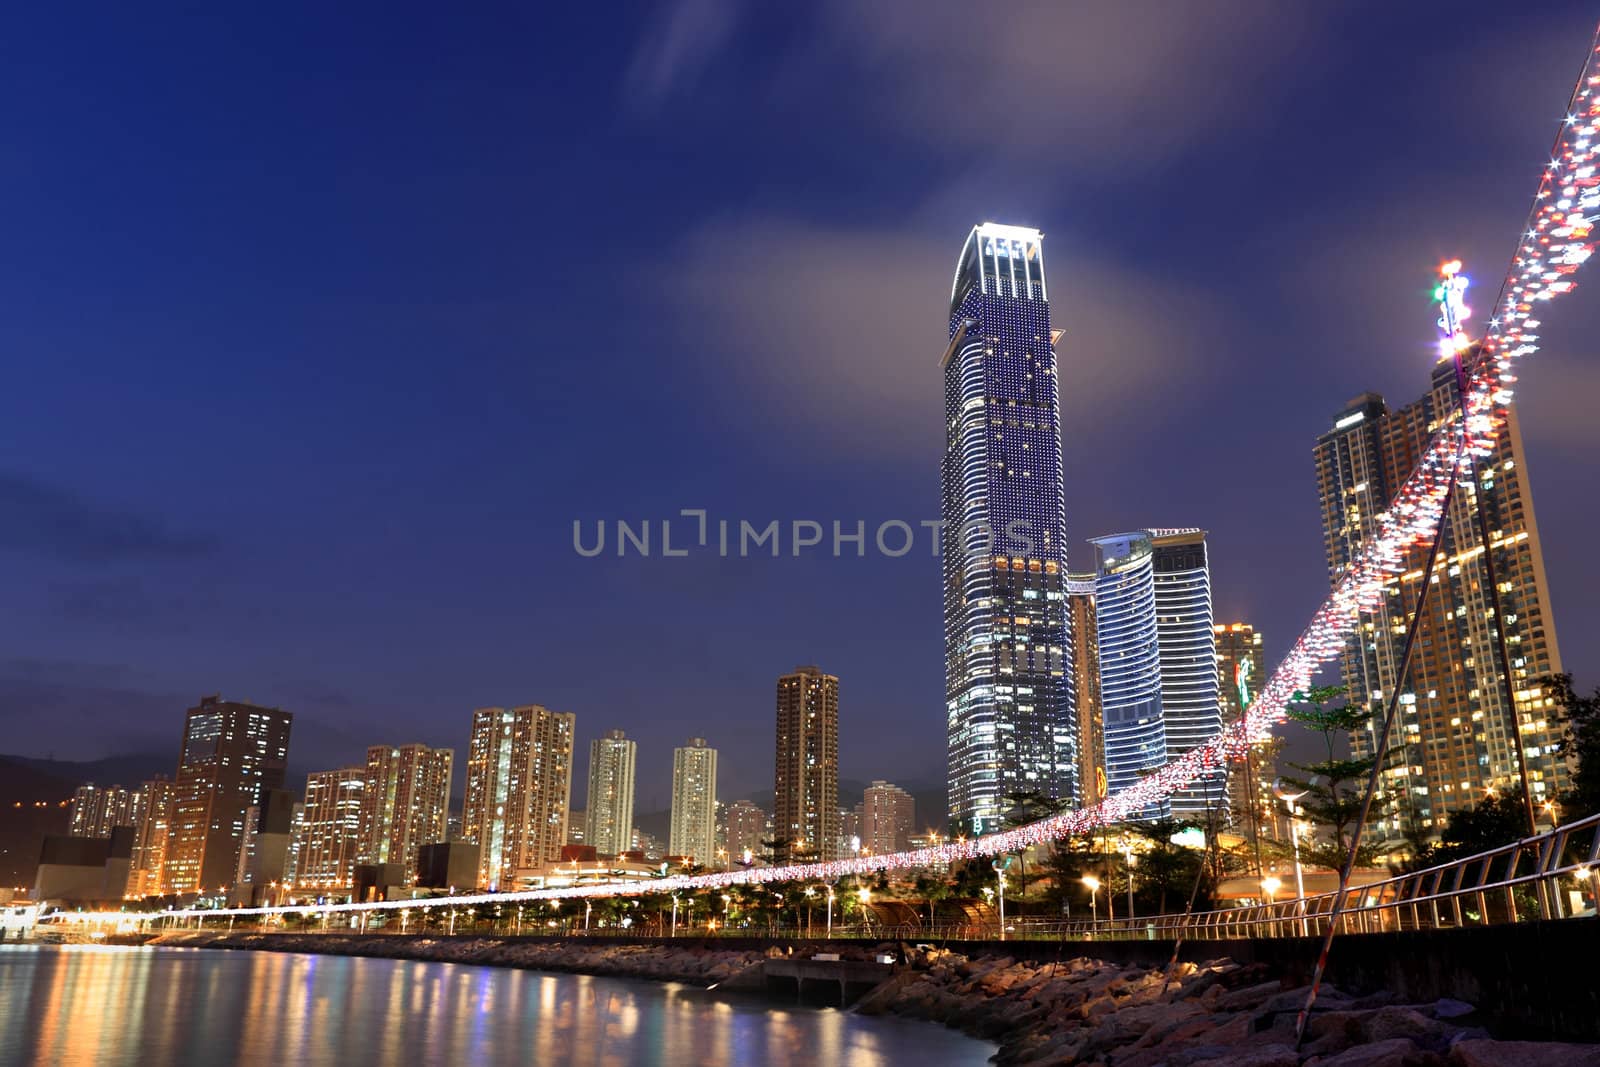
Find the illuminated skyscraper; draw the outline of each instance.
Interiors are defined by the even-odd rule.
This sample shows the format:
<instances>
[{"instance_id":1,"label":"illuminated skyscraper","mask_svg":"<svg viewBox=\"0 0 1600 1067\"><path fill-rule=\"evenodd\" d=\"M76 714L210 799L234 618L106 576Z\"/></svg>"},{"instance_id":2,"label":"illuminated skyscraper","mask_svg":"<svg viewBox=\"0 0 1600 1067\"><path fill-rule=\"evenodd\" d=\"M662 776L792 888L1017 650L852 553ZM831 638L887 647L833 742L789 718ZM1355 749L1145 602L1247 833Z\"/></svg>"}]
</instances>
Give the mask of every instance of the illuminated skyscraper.
<instances>
[{"instance_id":1,"label":"illuminated skyscraper","mask_svg":"<svg viewBox=\"0 0 1600 1067\"><path fill-rule=\"evenodd\" d=\"M540 869L557 863L567 834L575 724L575 716L532 705L510 709L486 708L475 711L470 744L462 835L480 848L479 887L487 889L506 887L519 869Z\"/></svg>"},{"instance_id":2,"label":"illuminated skyscraper","mask_svg":"<svg viewBox=\"0 0 1600 1067\"><path fill-rule=\"evenodd\" d=\"M1100 669L1095 600L1095 577L1093 573L1067 575L1066 587L1076 710L1078 781L1082 802L1086 807L1098 804L1108 794L1104 760L1104 730L1100 691Z\"/></svg>"},{"instance_id":3,"label":"illuminated skyscraper","mask_svg":"<svg viewBox=\"0 0 1600 1067\"><path fill-rule=\"evenodd\" d=\"M163 777L144 782L140 791L144 799L131 853L127 895L135 899L160 895L165 891L165 860L170 838L174 783Z\"/></svg>"},{"instance_id":4,"label":"illuminated skyscraper","mask_svg":"<svg viewBox=\"0 0 1600 1067\"><path fill-rule=\"evenodd\" d=\"M747 800L738 800L727 806L725 810L725 847L730 863L743 860L747 851L752 859L760 857L763 851L762 843L768 831L769 816L765 810Z\"/></svg>"},{"instance_id":5,"label":"illuminated skyscraper","mask_svg":"<svg viewBox=\"0 0 1600 1067\"><path fill-rule=\"evenodd\" d=\"M282 788L293 716L289 712L208 696L187 712L176 778L173 784L168 843L164 855L163 892L181 894L192 893L202 888L215 891L231 883L236 874L247 808L260 803L263 790Z\"/></svg>"},{"instance_id":6,"label":"illuminated skyscraper","mask_svg":"<svg viewBox=\"0 0 1600 1067\"><path fill-rule=\"evenodd\" d=\"M363 843L362 821L367 768L359 766L312 773L308 776L300 825L295 829L297 862L295 874L299 887L315 891L350 890Z\"/></svg>"},{"instance_id":7,"label":"illuminated skyscraper","mask_svg":"<svg viewBox=\"0 0 1600 1067\"><path fill-rule=\"evenodd\" d=\"M915 821L915 806L913 796L899 787L881 780L875 780L866 788L861 808L862 815L859 831L862 847L874 854L887 854L908 850Z\"/></svg>"},{"instance_id":8,"label":"illuminated skyscraper","mask_svg":"<svg viewBox=\"0 0 1600 1067\"><path fill-rule=\"evenodd\" d=\"M1451 812L1476 805L1488 791L1518 787L1521 778L1497 654L1497 636L1474 509L1480 497L1486 512L1506 634L1518 722L1536 806L1567 788L1568 769L1557 752L1561 729L1547 695L1531 683L1540 676L1562 670L1516 407L1511 407L1491 458L1477 462L1477 484L1464 477L1451 504L1445 539L1433 578L1439 583L1425 608L1411 669L1400 688L1400 713L1389 742L1404 752L1383 774L1372 825L1390 843L1399 841L1408 827L1435 835ZM1336 583L1420 458L1432 432L1459 418L1454 369L1449 360L1436 366L1427 396L1391 412L1380 395L1368 393L1354 399L1316 441L1315 458L1330 581ZM1350 699L1381 711L1397 687L1396 675L1409 615L1415 604L1428 553L1425 544L1412 550L1400 579L1390 582L1376 611L1364 613L1341 661ZM1377 724L1354 739L1359 755L1372 752Z\"/></svg>"},{"instance_id":9,"label":"illuminated skyscraper","mask_svg":"<svg viewBox=\"0 0 1600 1067\"><path fill-rule=\"evenodd\" d=\"M1035 792L1075 802L1079 795L1069 627L1065 603L1066 545L1057 367L1039 230L985 223L972 229L959 257L951 296L948 346L941 361L945 398L946 442L942 465L943 570L949 793L950 820L969 833L1000 827L1012 794Z\"/></svg>"},{"instance_id":10,"label":"illuminated skyscraper","mask_svg":"<svg viewBox=\"0 0 1600 1067\"><path fill-rule=\"evenodd\" d=\"M1214 625L1221 724L1227 726L1237 721L1266 680L1266 666L1261 635L1249 623L1235 623ZM1235 826L1261 831L1264 837L1272 838L1273 808L1278 803L1270 792L1259 788L1263 779L1270 783L1274 777L1275 758L1284 745L1280 735L1251 746L1248 758L1227 765L1227 795L1231 817Z\"/></svg>"},{"instance_id":11,"label":"illuminated skyscraper","mask_svg":"<svg viewBox=\"0 0 1600 1067\"><path fill-rule=\"evenodd\" d=\"M91 784L80 785L74 793L70 808L69 835L77 837L109 837L114 828L120 826L137 826L141 819L144 799L140 791L130 791L120 786L101 787Z\"/></svg>"},{"instance_id":12,"label":"illuminated skyscraper","mask_svg":"<svg viewBox=\"0 0 1600 1067\"><path fill-rule=\"evenodd\" d=\"M692 738L687 745L674 749L673 784L668 854L691 857L696 864L710 866L715 862L717 750L709 747L704 738Z\"/></svg>"},{"instance_id":13,"label":"illuminated skyscraper","mask_svg":"<svg viewBox=\"0 0 1600 1067\"><path fill-rule=\"evenodd\" d=\"M418 851L422 845L446 841L454 751L418 744L396 746L372 746L367 752L362 829L363 836L362 863L403 865L409 883L415 879Z\"/></svg>"},{"instance_id":14,"label":"illuminated skyscraper","mask_svg":"<svg viewBox=\"0 0 1600 1067\"><path fill-rule=\"evenodd\" d=\"M1100 556L1095 589L1107 780L1112 794L1133 785L1146 774L1212 739L1221 729L1208 565L1203 531L1195 529L1152 529L1091 539ZM1204 818L1209 808L1225 805L1223 770L1204 773L1193 784L1144 809L1141 818L1173 816Z\"/></svg>"},{"instance_id":15,"label":"illuminated skyscraper","mask_svg":"<svg viewBox=\"0 0 1600 1067\"><path fill-rule=\"evenodd\" d=\"M775 813L774 826L775 839L785 843L778 848L779 856L831 859L839 838L838 748L839 679L813 666L804 666L778 679L776 701Z\"/></svg>"},{"instance_id":16,"label":"illuminated skyscraper","mask_svg":"<svg viewBox=\"0 0 1600 1067\"><path fill-rule=\"evenodd\" d=\"M633 848L633 820L636 743L626 739L622 730L612 730L591 742L586 818L585 843L594 846L600 855L616 855Z\"/></svg>"}]
</instances>

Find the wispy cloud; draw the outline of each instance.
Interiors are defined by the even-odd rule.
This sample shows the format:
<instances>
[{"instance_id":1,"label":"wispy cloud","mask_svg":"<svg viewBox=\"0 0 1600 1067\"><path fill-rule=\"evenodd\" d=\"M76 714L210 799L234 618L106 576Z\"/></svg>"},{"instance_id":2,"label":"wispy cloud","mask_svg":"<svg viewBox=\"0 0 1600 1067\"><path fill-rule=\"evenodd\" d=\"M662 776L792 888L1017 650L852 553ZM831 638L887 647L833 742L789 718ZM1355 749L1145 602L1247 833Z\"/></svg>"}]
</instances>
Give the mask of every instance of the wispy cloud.
<instances>
[{"instance_id":1,"label":"wispy cloud","mask_svg":"<svg viewBox=\"0 0 1600 1067\"><path fill-rule=\"evenodd\" d=\"M647 27L636 48L627 72L623 89L625 102L634 111L644 113L656 112L672 95L688 88L733 34L739 15L739 4L733 0L674 0L665 4Z\"/></svg>"},{"instance_id":2,"label":"wispy cloud","mask_svg":"<svg viewBox=\"0 0 1600 1067\"><path fill-rule=\"evenodd\" d=\"M216 546L209 538L174 531L159 521L136 513L98 505L69 490L15 473L0 472L0 549L78 562L98 563L165 558L186 558L209 554Z\"/></svg>"},{"instance_id":3,"label":"wispy cloud","mask_svg":"<svg viewBox=\"0 0 1600 1067\"><path fill-rule=\"evenodd\" d=\"M819 227L776 219L713 222L696 232L656 279L684 334L701 354L700 372L735 396L749 397L748 406L724 405L731 416L768 430L775 424L803 434L809 449L871 461L937 454L942 406L937 361L945 346L946 305L957 242L895 232ZM1074 432L1182 403L1207 362L1201 346L1226 344L1221 312L1189 287L1082 253L1067 244L1049 261L1053 320L1068 330L1061 344L1064 418Z\"/></svg>"}]
</instances>

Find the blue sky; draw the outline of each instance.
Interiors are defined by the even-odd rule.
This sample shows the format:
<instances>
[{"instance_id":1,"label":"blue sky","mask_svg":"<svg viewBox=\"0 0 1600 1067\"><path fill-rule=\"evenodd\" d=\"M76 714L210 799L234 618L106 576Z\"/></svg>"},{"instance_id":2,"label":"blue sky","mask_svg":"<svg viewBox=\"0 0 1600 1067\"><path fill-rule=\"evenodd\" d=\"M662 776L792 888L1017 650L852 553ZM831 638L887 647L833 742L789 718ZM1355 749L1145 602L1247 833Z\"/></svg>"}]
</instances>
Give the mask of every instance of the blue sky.
<instances>
[{"instance_id":1,"label":"blue sky","mask_svg":"<svg viewBox=\"0 0 1600 1067\"><path fill-rule=\"evenodd\" d=\"M115 8L17 11L0 37L0 367L0 719L6 750L71 758L175 747L182 708L213 690L295 710L297 764L339 764L373 741L464 744L473 707L534 701L578 713L581 743L615 726L640 739L640 807L665 806L672 745L699 734L721 749L725 795L769 787L773 679L813 660L840 676L844 776L937 781L944 763L939 577L932 559L580 559L571 549L572 521L662 518L696 506L728 519L915 520L937 516L940 380L949 275L967 228L984 218L1042 228L1062 361L1068 524L1075 541L1129 527L1198 525L1210 530L1218 619L1255 621L1274 652L1285 649L1326 590L1310 446L1346 398L1373 388L1402 403L1423 390L1431 357L1430 269L1459 255L1485 288L1502 272L1593 24L1585 4L1437 5L821 3L783 12L720 0L595 8L275 5L255 12ZM1564 659L1581 681L1595 679L1592 453L1597 306L1583 283L1553 314L1519 400Z\"/></svg>"}]
</instances>

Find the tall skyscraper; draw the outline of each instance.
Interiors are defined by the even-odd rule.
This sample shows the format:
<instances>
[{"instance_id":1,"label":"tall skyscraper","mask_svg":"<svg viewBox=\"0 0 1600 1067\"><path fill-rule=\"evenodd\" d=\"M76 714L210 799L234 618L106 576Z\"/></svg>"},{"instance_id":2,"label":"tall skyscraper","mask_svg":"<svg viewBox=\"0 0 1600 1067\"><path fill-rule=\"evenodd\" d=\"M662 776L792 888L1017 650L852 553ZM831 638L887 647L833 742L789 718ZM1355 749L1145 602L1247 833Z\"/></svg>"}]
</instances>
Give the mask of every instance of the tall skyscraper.
<instances>
[{"instance_id":1,"label":"tall skyscraper","mask_svg":"<svg viewBox=\"0 0 1600 1067\"><path fill-rule=\"evenodd\" d=\"M1374 611L1363 614L1341 661L1350 699L1383 712L1385 701L1400 688L1400 713L1389 743L1405 750L1382 775L1372 825L1386 841L1398 842L1407 828L1436 834L1450 813L1475 805L1490 791L1519 787L1516 745L1523 746L1536 805L1566 789L1568 769L1557 751L1561 730L1549 695L1533 684L1537 677L1562 670L1517 412L1512 407L1492 457L1478 461L1475 480L1463 477L1452 502L1442 552L1431 579L1438 583L1424 611L1413 662L1405 680L1395 678L1406 628L1422 580L1428 546L1416 547ZM1315 458L1330 581L1337 582L1415 466L1435 429L1459 419L1458 394L1451 361L1436 365L1427 396L1391 412L1380 395L1368 393L1354 399L1317 440ZM1480 500L1485 508L1517 706L1514 732L1498 663L1497 636L1474 509ZM1354 749L1363 756L1373 751L1375 726L1355 737Z\"/></svg>"},{"instance_id":2,"label":"tall skyscraper","mask_svg":"<svg viewBox=\"0 0 1600 1067\"><path fill-rule=\"evenodd\" d=\"M730 862L742 861L747 851L753 859L763 853L763 841L767 832L769 817L765 810L747 800L738 800L727 806L725 813L725 846Z\"/></svg>"},{"instance_id":3,"label":"tall skyscraper","mask_svg":"<svg viewBox=\"0 0 1600 1067\"><path fill-rule=\"evenodd\" d=\"M130 861L127 895L135 900L164 893L166 857L170 836L174 788L174 783L169 779L157 778L144 783L140 791L144 798L139 822L137 826Z\"/></svg>"},{"instance_id":4,"label":"tall skyscraper","mask_svg":"<svg viewBox=\"0 0 1600 1067\"><path fill-rule=\"evenodd\" d=\"M316 890L348 890L353 884L354 868L360 861L363 842L362 823L366 777L364 765L312 773L308 776L298 837L296 880L300 887Z\"/></svg>"},{"instance_id":5,"label":"tall skyscraper","mask_svg":"<svg viewBox=\"0 0 1600 1067\"><path fill-rule=\"evenodd\" d=\"M943 577L950 818L968 833L1000 827L1012 794L1033 792L1076 801L1077 742L1065 597L1066 551L1058 377L1039 230L985 223L971 230L958 260L950 302L949 343L941 361L946 409L946 444L942 463Z\"/></svg>"},{"instance_id":6,"label":"tall skyscraper","mask_svg":"<svg viewBox=\"0 0 1600 1067\"><path fill-rule=\"evenodd\" d=\"M1267 673L1261 634L1249 623L1236 623L1214 625L1220 716L1224 727L1237 722L1266 680ZM1227 766L1227 792L1229 809L1234 825L1271 837L1266 831L1273 824L1272 809L1276 802L1270 791L1263 793L1259 785L1264 778L1271 783L1275 758L1284 745L1281 735L1251 746L1246 758Z\"/></svg>"},{"instance_id":7,"label":"tall skyscraper","mask_svg":"<svg viewBox=\"0 0 1600 1067\"><path fill-rule=\"evenodd\" d=\"M364 797L362 862L403 864L409 884L415 880L419 847L447 840L453 751L419 744L396 746L372 746L367 751Z\"/></svg>"},{"instance_id":8,"label":"tall skyscraper","mask_svg":"<svg viewBox=\"0 0 1600 1067\"><path fill-rule=\"evenodd\" d=\"M691 738L687 745L674 750L673 785L668 854L691 857L693 863L709 866L715 861L717 750L709 747L704 738Z\"/></svg>"},{"instance_id":9,"label":"tall skyscraper","mask_svg":"<svg viewBox=\"0 0 1600 1067\"><path fill-rule=\"evenodd\" d=\"M236 873L247 808L260 802L262 790L282 788L293 716L289 711L224 700L214 694L188 710L172 796L170 838L164 859L163 892L181 894L204 890L215 891L230 884Z\"/></svg>"},{"instance_id":10,"label":"tall skyscraper","mask_svg":"<svg viewBox=\"0 0 1600 1067\"><path fill-rule=\"evenodd\" d=\"M1083 806L1094 806L1107 796L1107 785L1104 758L1104 728L1100 690L1100 665L1095 604L1095 575L1091 572L1084 574L1069 574L1066 583L1071 655L1076 703L1077 752L1077 779Z\"/></svg>"},{"instance_id":11,"label":"tall skyscraper","mask_svg":"<svg viewBox=\"0 0 1600 1067\"><path fill-rule=\"evenodd\" d=\"M138 791L131 791L119 786L101 787L90 783L77 787L71 802L69 816L69 835L76 837L109 837L114 828L120 826L135 826L139 824L143 806L143 795Z\"/></svg>"},{"instance_id":12,"label":"tall skyscraper","mask_svg":"<svg viewBox=\"0 0 1600 1067\"><path fill-rule=\"evenodd\" d=\"M632 849L633 839L634 791L636 755L636 742L626 739L623 730L609 730L604 737L591 741L586 817L585 843L593 845L600 855L616 855Z\"/></svg>"},{"instance_id":13,"label":"tall skyscraper","mask_svg":"<svg viewBox=\"0 0 1600 1067\"><path fill-rule=\"evenodd\" d=\"M863 848L880 855L905 851L910 848L910 839L914 829L915 813L914 799L909 793L897 786L882 780L874 780L864 792L860 833Z\"/></svg>"},{"instance_id":14,"label":"tall skyscraper","mask_svg":"<svg viewBox=\"0 0 1600 1067\"><path fill-rule=\"evenodd\" d=\"M1097 550L1096 607L1107 780L1112 794L1133 785L1146 774L1212 739L1221 729L1208 563L1203 531L1192 529L1152 529L1091 539ZM1177 817L1205 818L1209 808L1225 806L1225 773L1221 769L1203 774L1194 784L1141 811L1140 818Z\"/></svg>"},{"instance_id":15,"label":"tall skyscraper","mask_svg":"<svg viewBox=\"0 0 1600 1067\"><path fill-rule=\"evenodd\" d=\"M830 859L839 837L838 746L839 679L813 666L803 666L778 679L776 697L776 737L774 833L783 843L778 850L780 856Z\"/></svg>"},{"instance_id":16,"label":"tall skyscraper","mask_svg":"<svg viewBox=\"0 0 1600 1067\"><path fill-rule=\"evenodd\" d=\"M576 715L530 705L508 710L496 707L475 710L470 746L462 834L480 847L479 887L491 890L509 886L518 869L537 869L556 864L566 839Z\"/></svg>"}]
</instances>

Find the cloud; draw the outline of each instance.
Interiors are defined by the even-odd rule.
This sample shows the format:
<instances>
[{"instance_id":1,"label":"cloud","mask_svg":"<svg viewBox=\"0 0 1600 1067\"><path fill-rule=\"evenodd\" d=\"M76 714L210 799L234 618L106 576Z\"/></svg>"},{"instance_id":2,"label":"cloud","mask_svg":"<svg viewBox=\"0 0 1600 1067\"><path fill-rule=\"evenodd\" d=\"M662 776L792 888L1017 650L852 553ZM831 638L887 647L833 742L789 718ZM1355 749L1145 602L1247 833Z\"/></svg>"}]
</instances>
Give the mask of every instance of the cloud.
<instances>
[{"instance_id":1,"label":"cloud","mask_svg":"<svg viewBox=\"0 0 1600 1067\"><path fill-rule=\"evenodd\" d=\"M738 20L739 6L734 0L678 0L665 5L646 30L636 49L626 75L623 89L625 102L635 111L645 113L656 111L674 94L687 88L731 36Z\"/></svg>"},{"instance_id":2,"label":"cloud","mask_svg":"<svg viewBox=\"0 0 1600 1067\"><path fill-rule=\"evenodd\" d=\"M937 365L946 343L947 297L958 243L908 233L825 227L771 219L709 223L694 234L654 279L688 344L700 353L699 373L724 400L718 407L769 438L774 425L803 436L808 449L853 456L862 461L936 455L940 448L941 380ZM1190 401L1210 358L1203 349L1223 350L1228 343L1221 312L1191 288L1071 249L1053 257L1047 236L1053 322L1066 332L1059 348L1067 435Z\"/></svg>"},{"instance_id":3,"label":"cloud","mask_svg":"<svg viewBox=\"0 0 1600 1067\"><path fill-rule=\"evenodd\" d=\"M96 506L70 491L17 474L0 472L0 548L75 562L101 563L166 558L188 558L207 554L216 547L209 539L173 532L159 522L134 513Z\"/></svg>"}]
</instances>

